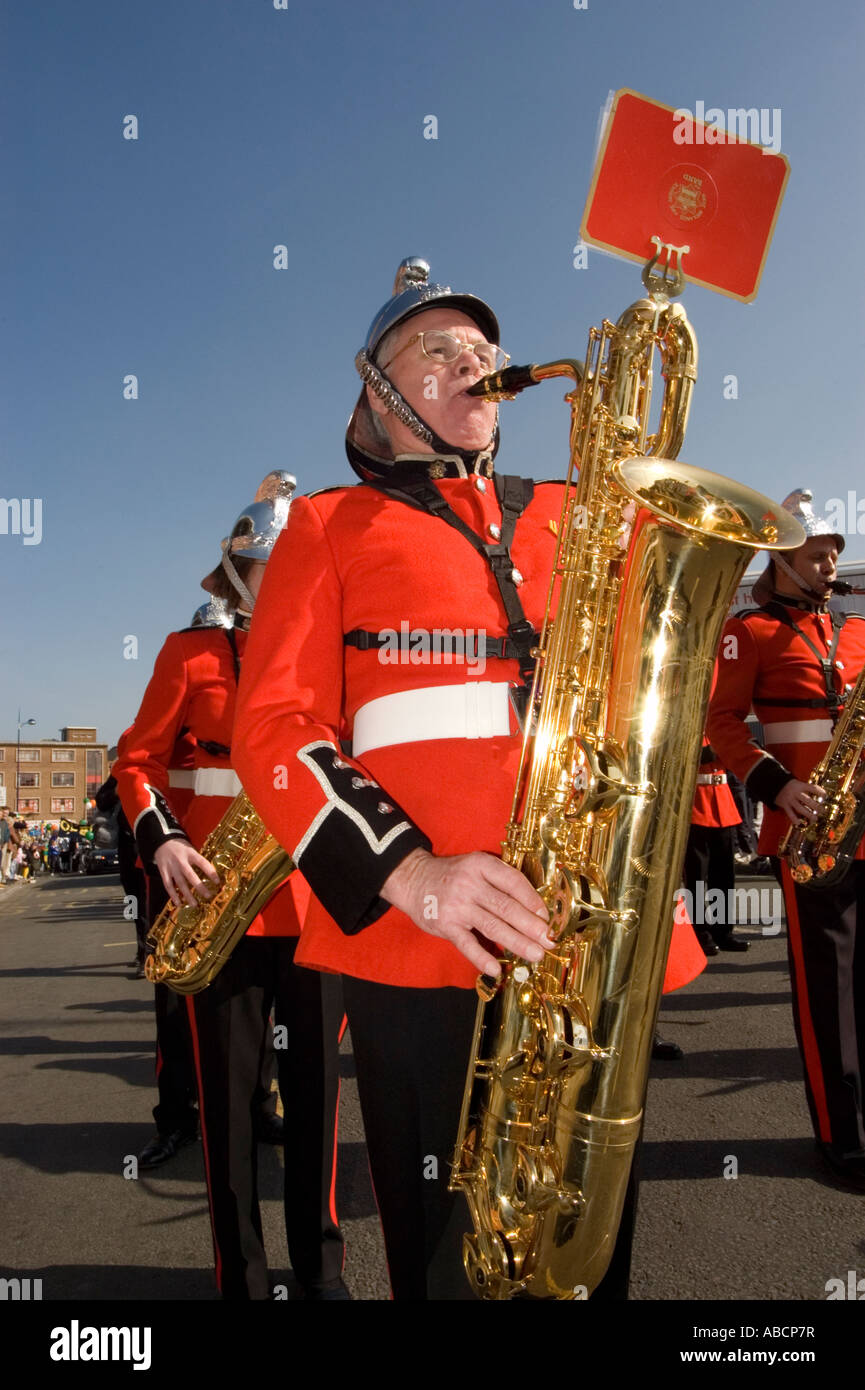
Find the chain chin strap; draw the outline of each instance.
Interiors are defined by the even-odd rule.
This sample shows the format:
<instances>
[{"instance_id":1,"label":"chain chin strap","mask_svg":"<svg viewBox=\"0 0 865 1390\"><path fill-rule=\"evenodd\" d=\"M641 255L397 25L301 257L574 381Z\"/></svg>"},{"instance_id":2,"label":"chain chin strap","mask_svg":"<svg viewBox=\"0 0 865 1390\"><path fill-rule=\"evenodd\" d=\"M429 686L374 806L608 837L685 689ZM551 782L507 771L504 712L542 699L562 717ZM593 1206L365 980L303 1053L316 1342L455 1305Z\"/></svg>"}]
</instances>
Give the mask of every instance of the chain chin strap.
<instances>
[{"instance_id":1,"label":"chain chin strap","mask_svg":"<svg viewBox=\"0 0 865 1390\"><path fill-rule=\"evenodd\" d=\"M255 604L255 598L243 581L235 568L227 551L222 557L222 565L232 585L240 596L244 599L249 606L250 614Z\"/></svg>"},{"instance_id":2,"label":"chain chin strap","mask_svg":"<svg viewBox=\"0 0 865 1390\"><path fill-rule=\"evenodd\" d=\"M355 359L355 366L362 379L383 402L394 416L402 422L416 437L429 444L434 444L434 433L424 425L401 395L370 360L365 350L360 350Z\"/></svg>"},{"instance_id":3,"label":"chain chin strap","mask_svg":"<svg viewBox=\"0 0 865 1390\"><path fill-rule=\"evenodd\" d=\"M416 414L401 395L370 359L363 348L355 357L355 366L361 378L383 402L391 413L398 419L420 440L445 454L456 454L465 459L486 451L467 451L449 444L432 431ZM496 422L487 451L495 449L498 424L498 412L496 412Z\"/></svg>"}]
</instances>

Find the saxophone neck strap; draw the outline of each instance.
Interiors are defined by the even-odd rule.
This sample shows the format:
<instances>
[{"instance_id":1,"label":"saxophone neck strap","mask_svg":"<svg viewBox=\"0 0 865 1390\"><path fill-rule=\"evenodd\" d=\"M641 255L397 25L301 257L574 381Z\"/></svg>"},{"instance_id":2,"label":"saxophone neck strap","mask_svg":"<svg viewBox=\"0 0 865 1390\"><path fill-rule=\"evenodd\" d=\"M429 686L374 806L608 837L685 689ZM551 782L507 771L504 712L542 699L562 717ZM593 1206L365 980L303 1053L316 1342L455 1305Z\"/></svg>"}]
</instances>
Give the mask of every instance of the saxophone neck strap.
<instances>
[{"instance_id":1,"label":"saxophone neck strap","mask_svg":"<svg viewBox=\"0 0 865 1390\"><path fill-rule=\"evenodd\" d=\"M454 512L440 492L428 478L411 473L389 477L388 481L368 480L363 484L441 520L458 532L488 564L500 594L508 622L507 634L513 649L509 654L518 660L522 679L527 685L531 683L535 664L531 652L537 641L537 633L525 615L513 576L514 567L510 552L517 521L531 501L534 493L534 481L514 476L494 474L493 481L502 519L500 538L496 544L488 545Z\"/></svg>"},{"instance_id":2,"label":"saxophone neck strap","mask_svg":"<svg viewBox=\"0 0 865 1390\"><path fill-rule=\"evenodd\" d=\"M223 629L230 647L231 651L235 681L236 686L239 682L240 676L240 659L237 644L236 634L234 628Z\"/></svg>"},{"instance_id":3,"label":"saxophone neck strap","mask_svg":"<svg viewBox=\"0 0 865 1390\"><path fill-rule=\"evenodd\" d=\"M762 607L787 626L804 641L817 659L820 666L826 692L825 699L809 700L790 699L757 701L762 704L782 704L790 706L814 708L826 707L835 722L844 704L844 698L836 691L834 679L834 661L841 631L846 620L846 614L835 612L829 613L834 633L827 653L821 652L805 631L793 619L787 607L777 600L770 600Z\"/></svg>"}]
</instances>

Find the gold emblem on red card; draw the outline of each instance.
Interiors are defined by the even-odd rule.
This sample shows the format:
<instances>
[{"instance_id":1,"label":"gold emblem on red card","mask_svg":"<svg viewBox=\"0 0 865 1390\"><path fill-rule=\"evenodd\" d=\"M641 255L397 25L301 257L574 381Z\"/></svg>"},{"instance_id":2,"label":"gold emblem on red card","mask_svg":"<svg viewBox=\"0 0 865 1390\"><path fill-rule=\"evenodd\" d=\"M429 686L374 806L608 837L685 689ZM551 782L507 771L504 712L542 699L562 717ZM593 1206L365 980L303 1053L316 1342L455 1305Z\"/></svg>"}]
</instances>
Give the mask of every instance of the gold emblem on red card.
<instances>
[{"instance_id":1,"label":"gold emblem on red card","mask_svg":"<svg viewBox=\"0 0 865 1390\"><path fill-rule=\"evenodd\" d=\"M615 94L600 146L581 227L583 241L643 264L651 257L658 242L688 248L681 265L687 280L747 302L756 296L789 173L788 159L774 147L776 112L767 113L753 109L724 112L695 103L696 117L685 108L671 108L625 88ZM739 130L756 133L772 132L773 147L743 138Z\"/></svg>"}]
</instances>

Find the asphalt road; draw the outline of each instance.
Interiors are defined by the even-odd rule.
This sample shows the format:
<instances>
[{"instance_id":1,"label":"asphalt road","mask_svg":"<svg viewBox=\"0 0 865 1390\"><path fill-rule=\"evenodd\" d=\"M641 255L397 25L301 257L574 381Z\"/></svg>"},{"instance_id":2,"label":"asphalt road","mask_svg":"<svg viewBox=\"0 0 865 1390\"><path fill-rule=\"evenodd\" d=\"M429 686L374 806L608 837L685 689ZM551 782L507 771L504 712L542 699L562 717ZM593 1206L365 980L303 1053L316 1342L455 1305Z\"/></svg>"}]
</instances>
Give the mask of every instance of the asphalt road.
<instances>
[{"instance_id":1,"label":"asphalt road","mask_svg":"<svg viewBox=\"0 0 865 1390\"><path fill-rule=\"evenodd\" d=\"M123 920L120 881L112 878L57 878L0 889L0 1096L4 1220L0 1229L0 1275L42 1278L42 1299L215 1299L201 1149L191 1146L162 1168L131 1181L123 1169L154 1132L152 987L132 977L133 927ZM825 1300L827 1280L865 1273L864 1195L836 1187L819 1162L811 1136L792 1024L783 934L763 937L758 927L743 933L753 941L749 954L716 956L696 982L663 1002L661 1032L683 1045L684 1062L654 1063L648 1102L632 1283L632 1299ZM347 1241L346 1281L355 1299L386 1299L388 1290L381 1239L368 1175L349 1038L343 1044L338 1203ZM281 1150L263 1147L259 1155L265 1236L273 1277L294 1296L281 1219Z\"/></svg>"}]
</instances>

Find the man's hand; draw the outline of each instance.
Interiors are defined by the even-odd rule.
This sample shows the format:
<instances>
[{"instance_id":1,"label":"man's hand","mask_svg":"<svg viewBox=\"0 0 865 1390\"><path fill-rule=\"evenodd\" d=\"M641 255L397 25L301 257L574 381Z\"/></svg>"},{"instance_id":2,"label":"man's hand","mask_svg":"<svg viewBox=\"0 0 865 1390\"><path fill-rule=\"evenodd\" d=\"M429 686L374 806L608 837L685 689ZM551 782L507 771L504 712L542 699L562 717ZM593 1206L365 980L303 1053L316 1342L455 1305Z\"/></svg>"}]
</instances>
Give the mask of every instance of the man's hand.
<instances>
[{"instance_id":1,"label":"man's hand","mask_svg":"<svg viewBox=\"0 0 865 1390\"><path fill-rule=\"evenodd\" d=\"M413 851L390 875L381 889L381 896L406 914L423 931L451 942L481 973L497 977L500 973L500 963L484 948L475 931L517 956L536 963L555 943L547 936L548 912L541 898L521 872L492 855L480 852L450 857L436 857L421 849Z\"/></svg>"},{"instance_id":2,"label":"man's hand","mask_svg":"<svg viewBox=\"0 0 865 1390\"><path fill-rule=\"evenodd\" d=\"M792 778L775 796L775 805L785 813L794 826L806 825L815 819L826 793L824 788Z\"/></svg>"},{"instance_id":3,"label":"man's hand","mask_svg":"<svg viewBox=\"0 0 865 1390\"><path fill-rule=\"evenodd\" d=\"M172 904L178 908L182 903L194 907L201 897L208 899L213 895L203 881L205 877L210 879L218 886L220 877L213 865L194 849L188 841L173 836L167 840L155 851L153 859ZM198 898L192 893L197 890Z\"/></svg>"}]
</instances>

